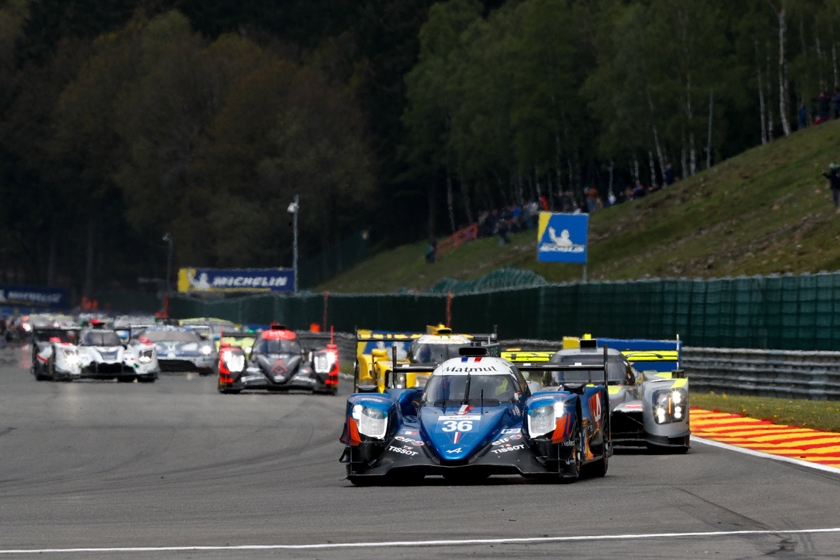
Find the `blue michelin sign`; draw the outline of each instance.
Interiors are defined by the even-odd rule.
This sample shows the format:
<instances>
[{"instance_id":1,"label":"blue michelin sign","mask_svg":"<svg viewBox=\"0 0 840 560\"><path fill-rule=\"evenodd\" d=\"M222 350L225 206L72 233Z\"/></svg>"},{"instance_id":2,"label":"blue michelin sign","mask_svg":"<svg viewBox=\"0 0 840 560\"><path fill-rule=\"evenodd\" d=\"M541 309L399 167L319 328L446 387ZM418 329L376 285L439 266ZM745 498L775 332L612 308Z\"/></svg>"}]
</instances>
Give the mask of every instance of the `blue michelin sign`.
<instances>
[{"instance_id":1,"label":"blue michelin sign","mask_svg":"<svg viewBox=\"0 0 840 560\"><path fill-rule=\"evenodd\" d=\"M554 214L546 212L541 212L539 218L537 260L541 262L587 263L588 214Z\"/></svg>"},{"instance_id":2,"label":"blue michelin sign","mask_svg":"<svg viewBox=\"0 0 840 560\"><path fill-rule=\"evenodd\" d=\"M67 307L68 296L66 290L57 288L41 288L17 286L8 286L0 285L0 306L5 307L36 307L62 309Z\"/></svg>"},{"instance_id":3,"label":"blue michelin sign","mask_svg":"<svg viewBox=\"0 0 840 560\"><path fill-rule=\"evenodd\" d=\"M235 292L250 291L271 292L294 291L294 274L292 270L279 268L267 269L220 269L186 268L179 271L178 280L178 291L183 293L194 292Z\"/></svg>"}]
</instances>

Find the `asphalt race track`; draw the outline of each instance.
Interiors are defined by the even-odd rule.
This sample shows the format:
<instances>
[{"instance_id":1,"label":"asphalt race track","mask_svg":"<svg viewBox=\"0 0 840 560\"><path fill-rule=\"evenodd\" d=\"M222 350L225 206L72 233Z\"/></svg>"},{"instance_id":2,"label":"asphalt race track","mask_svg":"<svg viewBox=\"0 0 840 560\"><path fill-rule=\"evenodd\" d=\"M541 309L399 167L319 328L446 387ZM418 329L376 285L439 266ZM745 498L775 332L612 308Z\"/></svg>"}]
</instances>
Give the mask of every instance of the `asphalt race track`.
<instances>
[{"instance_id":1,"label":"asphalt race track","mask_svg":"<svg viewBox=\"0 0 840 560\"><path fill-rule=\"evenodd\" d=\"M840 551L840 475L696 444L688 455L621 454L613 457L607 477L569 485L537 484L515 478L493 478L480 485L453 485L440 478L428 478L422 486L357 488L344 481L344 467L338 462L344 398L302 395L218 395L214 379L185 374L165 375L155 384L121 384L114 382L39 383L19 365L20 349L3 350L0 366L0 559L34 557L64 559L94 558L559 558L837 558ZM486 542L429 544L425 541L465 541ZM293 548L288 545L328 545L320 548Z\"/></svg>"}]
</instances>

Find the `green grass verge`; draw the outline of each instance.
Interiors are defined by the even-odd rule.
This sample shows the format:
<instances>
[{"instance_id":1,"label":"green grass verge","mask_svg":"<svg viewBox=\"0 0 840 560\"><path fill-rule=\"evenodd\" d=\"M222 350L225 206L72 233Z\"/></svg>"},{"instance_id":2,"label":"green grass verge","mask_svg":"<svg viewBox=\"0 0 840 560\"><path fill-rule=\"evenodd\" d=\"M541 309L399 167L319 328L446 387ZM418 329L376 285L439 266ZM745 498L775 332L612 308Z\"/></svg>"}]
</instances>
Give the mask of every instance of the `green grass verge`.
<instances>
[{"instance_id":1,"label":"green grass verge","mask_svg":"<svg viewBox=\"0 0 840 560\"><path fill-rule=\"evenodd\" d=\"M834 432L840 432L840 402L834 401L815 401L791 399L721 395L713 393L707 394L692 393L690 397L692 406L708 410L740 414L781 424Z\"/></svg>"},{"instance_id":2,"label":"green grass verge","mask_svg":"<svg viewBox=\"0 0 840 560\"><path fill-rule=\"evenodd\" d=\"M840 215L835 214L827 182L821 175L831 161L840 160L840 122L833 121L753 149L648 197L593 213L590 223L589 279L597 280L619 280L652 277L713 277L814 272L840 269ZM424 262L425 241L383 252L315 289L342 292L393 292L402 289L424 291L445 277L472 280L500 267L530 268L550 281L576 281L582 277L580 265L536 263L536 233L532 231L511 236L513 243L499 248L497 238L479 240L462 246L431 266Z\"/></svg>"}]
</instances>

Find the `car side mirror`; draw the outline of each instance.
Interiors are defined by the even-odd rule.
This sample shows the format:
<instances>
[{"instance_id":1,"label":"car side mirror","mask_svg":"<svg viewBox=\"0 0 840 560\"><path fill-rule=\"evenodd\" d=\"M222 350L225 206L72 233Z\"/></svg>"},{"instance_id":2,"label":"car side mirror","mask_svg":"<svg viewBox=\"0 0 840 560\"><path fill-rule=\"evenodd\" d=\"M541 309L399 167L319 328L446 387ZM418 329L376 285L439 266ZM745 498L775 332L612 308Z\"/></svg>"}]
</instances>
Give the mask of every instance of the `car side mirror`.
<instances>
[{"instance_id":1,"label":"car side mirror","mask_svg":"<svg viewBox=\"0 0 840 560\"><path fill-rule=\"evenodd\" d=\"M686 378L686 375L685 370L680 369L678 370L672 370L671 375L672 379L681 379Z\"/></svg>"}]
</instances>

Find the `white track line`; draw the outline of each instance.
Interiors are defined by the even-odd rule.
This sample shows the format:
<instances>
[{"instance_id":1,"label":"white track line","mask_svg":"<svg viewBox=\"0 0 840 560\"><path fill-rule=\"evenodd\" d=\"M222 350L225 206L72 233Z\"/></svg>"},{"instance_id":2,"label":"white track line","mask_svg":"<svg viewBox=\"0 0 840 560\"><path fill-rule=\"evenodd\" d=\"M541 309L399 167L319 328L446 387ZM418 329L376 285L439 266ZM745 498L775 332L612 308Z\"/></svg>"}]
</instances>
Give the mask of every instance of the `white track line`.
<instances>
[{"instance_id":1,"label":"white track line","mask_svg":"<svg viewBox=\"0 0 840 560\"><path fill-rule=\"evenodd\" d=\"M840 527L833 528L792 530L753 530L704 532L604 535L486 539L406 541L333 543L293 545L261 545L140 547L86 548L0 550L0 555L23 554L46 554L156 552L221 551L326 549L361 548L408 547L513 544L532 544L558 542L622 540L631 539L637 540L648 539L671 538L745 536L774 534L799 534L840 533Z\"/></svg>"},{"instance_id":2,"label":"white track line","mask_svg":"<svg viewBox=\"0 0 840 560\"><path fill-rule=\"evenodd\" d=\"M782 456L772 454L732 445L691 435L691 443L698 442L707 445L721 448L757 457L779 461L797 465L836 474L840 474L840 468L830 466L803 460Z\"/></svg>"}]
</instances>

